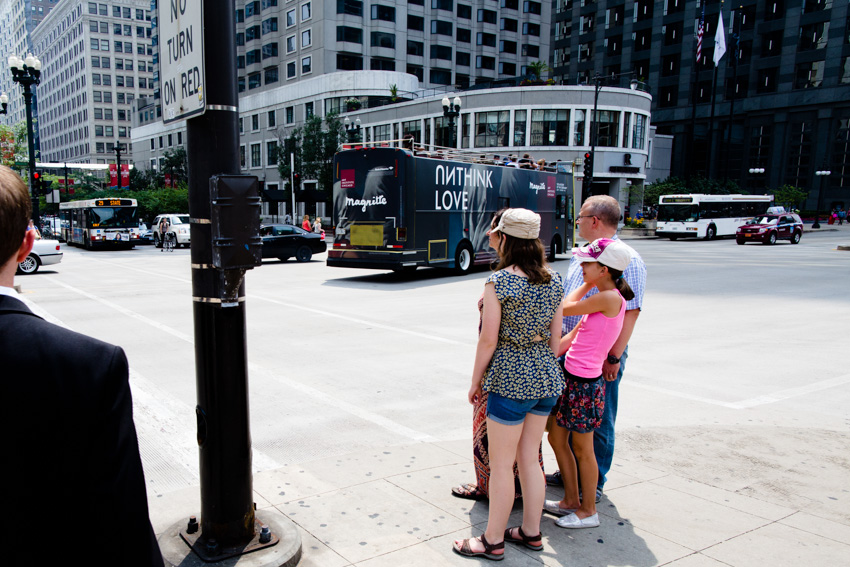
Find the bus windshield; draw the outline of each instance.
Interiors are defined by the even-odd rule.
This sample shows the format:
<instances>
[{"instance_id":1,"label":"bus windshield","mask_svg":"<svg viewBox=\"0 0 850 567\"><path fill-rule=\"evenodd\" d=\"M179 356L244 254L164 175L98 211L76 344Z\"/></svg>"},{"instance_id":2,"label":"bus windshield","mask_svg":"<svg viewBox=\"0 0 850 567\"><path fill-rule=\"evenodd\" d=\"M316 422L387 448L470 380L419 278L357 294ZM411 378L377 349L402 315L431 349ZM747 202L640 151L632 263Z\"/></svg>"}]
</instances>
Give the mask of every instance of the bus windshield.
<instances>
[{"instance_id":1,"label":"bus windshield","mask_svg":"<svg viewBox=\"0 0 850 567\"><path fill-rule=\"evenodd\" d=\"M699 211L697 205L689 204L661 204L658 208L658 213L657 220L663 222L689 222L699 220Z\"/></svg>"},{"instance_id":2,"label":"bus windshield","mask_svg":"<svg viewBox=\"0 0 850 567\"><path fill-rule=\"evenodd\" d=\"M134 228L138 226L138 222L136 218L136 207L91 207L91 226L94 228Z\"/></svg>"}]
</instances>

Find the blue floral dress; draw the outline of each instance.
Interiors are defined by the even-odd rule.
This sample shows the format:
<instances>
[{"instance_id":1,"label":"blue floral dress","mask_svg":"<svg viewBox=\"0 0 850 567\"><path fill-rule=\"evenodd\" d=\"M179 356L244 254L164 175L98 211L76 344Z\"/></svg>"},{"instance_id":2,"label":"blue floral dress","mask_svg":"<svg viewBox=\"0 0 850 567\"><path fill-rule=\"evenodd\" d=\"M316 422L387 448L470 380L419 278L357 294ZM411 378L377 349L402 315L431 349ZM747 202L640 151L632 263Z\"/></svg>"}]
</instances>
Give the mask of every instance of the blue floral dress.
<instances>
[{"instance_id":1,"label":"blue floral dress","mask_svg":"<svg viewBox=\"0 0 850 567\"><path fill-rule=\"evenodd\" d=\"M501 269L489 277L485 285L493 282L497 298L501 306L501 320L497 345L482 382L482 389L510 399L527 400L559 396L565 390L563 372L549 344L550 336L550 323L558 314L564 293L562 277L550 269L551 281L545 284L530 284L527 278ZM534 340L536 336L543 340Z\"/></svg>"}]
</instances>

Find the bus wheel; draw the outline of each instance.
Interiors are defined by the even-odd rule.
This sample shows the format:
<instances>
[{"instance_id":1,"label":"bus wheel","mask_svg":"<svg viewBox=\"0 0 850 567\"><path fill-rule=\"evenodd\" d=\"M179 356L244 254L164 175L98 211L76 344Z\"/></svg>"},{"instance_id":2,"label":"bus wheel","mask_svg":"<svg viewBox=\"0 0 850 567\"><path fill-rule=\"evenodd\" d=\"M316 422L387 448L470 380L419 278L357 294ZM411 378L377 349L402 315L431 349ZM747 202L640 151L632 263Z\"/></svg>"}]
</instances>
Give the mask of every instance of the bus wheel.
<instances>
[{"instance_id":1,"label":"bus wheel","mask_svg":"<svg viewBox=\"0 0 850 567\"><path fill-rule=\"evenodd\" d=\"M706 240L713 240L716 236L716 227L713 225L709 225L706 232Z\"/></svg>"},{"instance_id":2,"label":"bus wheel","mask_svg":"<svg viewBox=\"0 0 850 567\"><path fill-rule=\"evenodd\" d=\"M676 236L671 236L668 238L672 241L678 240L677 239L678 237Z\"/></svg>"},{"instance_id":3,"label":"bus wheel","mask_svg":"<svg viewBox=\"0 0 850 567\"><path fill-rule=\"evenodd\" d=\"M554 262L556 259L556 253L559 253L563 252L560 235L555 235L552 240L547 258L548 263Z\"/></svg>"},{"instance_id":4,"label":"bus wheel","mask_svg":"<svg viewBox=\"0 0 850 567\"><path fill-rule=\"evenodd\" d=\"M455 256L455 271L459 274L466 274L470 272L473 264L473 252L469 242L463 242L458 245Z\"/></svg>"}]
</instances>

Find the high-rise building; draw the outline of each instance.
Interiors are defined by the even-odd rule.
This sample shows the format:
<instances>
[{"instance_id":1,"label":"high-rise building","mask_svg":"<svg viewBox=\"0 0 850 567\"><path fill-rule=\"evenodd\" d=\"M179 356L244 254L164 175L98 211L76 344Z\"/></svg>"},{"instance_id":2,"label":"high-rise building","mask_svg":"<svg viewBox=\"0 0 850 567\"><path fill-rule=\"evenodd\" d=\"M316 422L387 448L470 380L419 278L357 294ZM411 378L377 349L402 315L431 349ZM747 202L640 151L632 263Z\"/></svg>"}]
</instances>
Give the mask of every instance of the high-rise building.
<instances>
[{"instance_id":1,"label":"high-rise building","mask_svg":"<svg viewBox=\"0 0 850 567\"><path fill-rule=\"evenodd\" d=\"M26 120L26 112L22 88L14 83L7 61L8 56L14 54L23 57L33 51L32 32L56 4L59 0L0 0L0 51L3 55L0 65L0 92L5 92L10 97L6 115L0 115L0 122L12 125ZM33 118L37 120L37 88L33 88ZM35 132L34 148L39 149L37 132Z\"/></svg>"},{"instance_id":2,"label":"high-rise building","mask_svg":"<svg viewBox=\"0 0 850 567\"><path fill-rule=\"evenodd\" d=\"M672 174L685 178L695 173L718 179L731 178L747 191L762 192L788 184L811 191L805 207L815 208L820 181L814 172L823 168L831 171L824 185L824 207L850 204L850 27L847 0L745 0L739 3L702 0L597 0L556 0L553 9L553 65L556 77L571 85L588 81L596 74L605 75L632 71L650 86L653 95L652 120L659 132L675 136ZM714 71L715 39L721 8L727 51ZM704 23L699 60L697 54L700 21L704 12Z\"/></svg>"},{"instance_id":3,"label":"high-rise building","mask_svg":"<svg viewBox=\"0 0 850 567\"><path fill-rule=\"evenodd\" d=\"M151 14L148 0L111 0L107 2L86 2L66 0L56 5L32 33L34 52L42 61L41 83L38 88L41 108L38 125L41 142L41 161L57 162L104 163L115 161L115 143L121 142L123 148L130 152L132 104L136 98L153 92L153 51L151 43Z\"/></svg>"}]
</instances>

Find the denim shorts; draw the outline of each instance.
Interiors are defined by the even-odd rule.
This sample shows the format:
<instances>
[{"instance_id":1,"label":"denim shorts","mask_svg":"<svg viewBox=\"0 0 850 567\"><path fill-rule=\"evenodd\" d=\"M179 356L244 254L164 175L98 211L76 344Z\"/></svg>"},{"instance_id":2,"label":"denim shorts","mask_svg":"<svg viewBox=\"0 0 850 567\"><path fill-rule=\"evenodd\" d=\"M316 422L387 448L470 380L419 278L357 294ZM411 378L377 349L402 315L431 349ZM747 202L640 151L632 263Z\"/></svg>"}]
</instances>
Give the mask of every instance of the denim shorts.
<instances>
[{"instance_id":1,"label":"denim shorts","mask_svg":"<svg viewBox=\"0 0 850 567\"><path fill-rule=\"evenodd\" d=\"M558 396L539 399L521 400L517 400L501 396L489 391L487 405L487 417L499 423L507 425L518 425L522 423L528 413L544 416L548 416L558 401Z\"/></svg>"}]
</instances>

